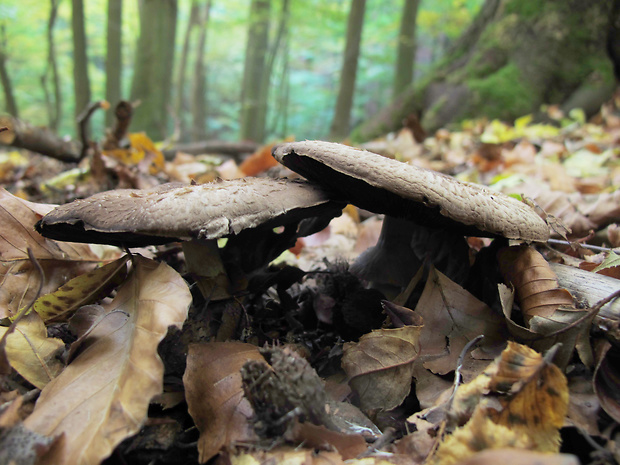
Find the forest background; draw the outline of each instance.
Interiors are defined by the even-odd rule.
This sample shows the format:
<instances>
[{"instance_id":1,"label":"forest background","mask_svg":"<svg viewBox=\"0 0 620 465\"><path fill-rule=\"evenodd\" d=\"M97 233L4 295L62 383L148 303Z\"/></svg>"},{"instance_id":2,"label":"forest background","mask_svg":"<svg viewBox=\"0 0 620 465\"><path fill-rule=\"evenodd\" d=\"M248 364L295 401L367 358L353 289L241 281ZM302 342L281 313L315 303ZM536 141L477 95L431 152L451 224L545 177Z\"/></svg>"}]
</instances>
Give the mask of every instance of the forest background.
<instances>
[{"instance_id":1,"label":"forest background","mask_svg":"<svg viewBox=\"0 0 620 465\"><path fill-rule=\"evenodd\" d=\"M293 136L299 139L329 138L340 81L349 12L353 3L343 0L279 1L161 0L132 1L112 0L5 0L0 6L0 57L4 91L0 96L0 109L35 125L48 126L63 136L77 137L75 118L90 101L106 99L114 106L120 98L142 101L134 116L132 132L145 130L153 140L174 139L179 142L206 139L267 141ZM437 63L479 10L482 0L403 1L391 0L366 3L355 91L347 132L389 103L395 92L395 80L401 21L406 4L413 8L416 43L407 44L416 61L408 72L419 78ZM262 79L254 72L244 79L255 55L263 56L262 80L258 91L265 99L264 130L256 133L244 126L244 96L251 92L248 88ZM114 113L97 112L92 119L92 137L99 139ZM262 45L246 40L257 23L266 27ZM256 115L250 115L252 127L256 127ZM413 80L407 73L405 82Z\"/></svg>"}]
</instances>

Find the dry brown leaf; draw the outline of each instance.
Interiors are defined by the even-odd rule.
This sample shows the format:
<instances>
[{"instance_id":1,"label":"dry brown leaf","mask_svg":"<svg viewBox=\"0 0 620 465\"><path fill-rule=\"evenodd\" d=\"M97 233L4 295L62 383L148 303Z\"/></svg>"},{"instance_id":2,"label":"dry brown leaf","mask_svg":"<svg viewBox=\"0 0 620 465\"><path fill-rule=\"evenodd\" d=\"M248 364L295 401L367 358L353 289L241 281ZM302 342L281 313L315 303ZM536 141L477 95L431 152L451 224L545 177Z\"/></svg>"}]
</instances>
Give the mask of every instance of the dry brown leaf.
<instances>
[{"instance_id":1,"label":"dry brown leaf","mask_svg":"<svg viewBox=\"0 0 620 465\"><path fill-rule=\"evenodd\" d=\"M569 193L550 190L546 185L539 183L523 185L511 189L513 193L524 194L542 208L546 213L559 219L572 230L572 235L578 237L587 235L590 230L595 230L620 220L620 189L610 193L587 195L577 192Z\"/></svg>"},{"instance_id":2,"label":"dry brown leaf","mask_svg":"<svg viewBox=\"0 0 620 465\"><path fill-rule=\"evenodd\" d=\"M478 358L493 359L506 341L506 329L504 318L437 270L432 269L421 297L416 307L416 313L422 316L424 323L420 338L422 350L420 358L425 368L442 375L455 370L458 358L465 345L479 335L483 334L485 338L480 345L481 352ZM466 360L470 361L472 356L468 356Z\"/></svg>"},{"instance_id":3,"label":"dry brown leaf","mask_svg":"<svg viewBox=\"0 0 620 465\"><path fill-rule=\"evenodd\" d=\"M189 412L200 432L198 446L200 463L204 463L220 452L223 446L231 446L237 441L251 441L257 439L249 420L253 414L250 404L244 396L240 371L243 365L250 360L265 361L256 346L239 342L215 342L190 345L187 361L187 366L183 379Z\"/></svg>"},{"instance_id":4,"label":"dry brown leaf","mask_svg":"<svg viewBox=\"0 0 620 465\"><path fill-rule=\"evenodd\" d=\"M573 307L573 299L569 291L559 287L557 278L542 255L530 246L519 246L501 249L498 253L500 269L505 280L511 284L515 290L526 324L535 316L550 317L560 307Z\"/></svg>"},{"instance_id":5,"label":"dry brown leaf","mask_svg":"<svg viewBox=\"0 0 620 465\"><path fill-rule=\"evenodd\" d=\"M53 209L55 205L38 204L26 201L10 194L5 189L0 189L0 263L3 265L0 270L0 318L10 317L34 299L40 280L40 275L28 257L28 248L32 251L33 255L39 262L44 271L45 277L42 293L52 292L73 277L86 272L93 268L100 259L92 250L90 246L85 244L62 243L44 238L34 231L34 224L48 212Z\"/></svg>"},{"instance_id":6,"label":"dry brown leaf","mask_svg":"<svg viewBox=\"0 0 620 465\"><path fill-rule=\"evenodd\" d=\"M309 448L326 451L333 450L337 451L343 460L351 460L367 450L368 446L364 438L361 434L347 434L330 430L323 426L306 422L304 423L297 423L293 433L293 437L295 442Z\"/></svg>"},{"instance_id":7,"label":"dry brown leaf","mask_svg":"<svg viewBox=\"0 0 620 465\"><path fill-rule=\"evenodd\" d=\"M609 342L605 341L599 343L597 349L597 363L593 378L594 390L604 411L612 417L616 422L620 422L620 395L618 388L620 351L612 346Z\"/></svg>"},{"instance_id":8,"label":"dry brown leaf","mask_svg":"<svg viewBox=\"0 0 620 465\"><path fill-rule=\"evenodd\" d=\"M64 434L63 444L46 456L47 463L77 464L98 463L110 454L118 443L139 430L145 420L150 399L163 391L163 365L157 353L157 347L171 325L182 326L192 298L187 285L176 271L166 265L137 256L133 260L134 270L111 303L104 308L93 328L82 338L76 342L79 346L76 357L61 374L46 386L38 400L34 412L23 422L27 428L37 433L49 436Z\"/></svg>"},{"instance_id":9,"label":"dry brown leaf","mask_svg":"<svg viewBox=\"0 0 620 465\"><path fill-rule=\"evenodd\" d=\"M14 331L7 337L5 350L10 365L22 376L37 388L42 389L61 371L64 365L56 356L64 350L64 342L59 339L47 337L47 330L40 316L36 312L32 312L17 323ZM9 329L0 326L0 336Z\"/></svg>"},{"instance_id":10,"label":"dry brown leaf","mask_svg":"<svg viewBox=\"0 0 620 465\"><path fill-rule=\"evenodd\" d=\"M390 410L400 405L409 392L413 375L413 363L419 354L419 341L421 326L405 326L400 328L375 330L361 337L358 343L344 343L342 366L350 380L351 387L359 396L362 410L366 411L375 409Z\"/></svg>"}]
</instances>

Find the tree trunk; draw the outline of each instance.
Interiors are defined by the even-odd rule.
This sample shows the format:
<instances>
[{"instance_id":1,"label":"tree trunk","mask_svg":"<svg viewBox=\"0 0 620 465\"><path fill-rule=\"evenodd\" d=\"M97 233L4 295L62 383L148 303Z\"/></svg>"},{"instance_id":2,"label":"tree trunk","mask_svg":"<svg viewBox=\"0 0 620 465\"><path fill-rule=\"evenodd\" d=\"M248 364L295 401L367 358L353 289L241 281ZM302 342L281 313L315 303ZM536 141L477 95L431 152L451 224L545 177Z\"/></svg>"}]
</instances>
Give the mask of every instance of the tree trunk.
<instances>
[{"instance_id":1,"label":"tree trunk","mask_svg":"<svg viewBox=\"0 0 620 465\"><path fill-rule=\"evenodd\" d=\"M211 5L211 0L208 0L204 7L204 12L200 15L202 19L199 23L200 30L200 34L196 51L196 55L194 78L192 89L192 103L191 107L192 119L192 128L191 135L192 141L200 141L206 138L207 115L206 80L206 68L204 60L205 54L205 48Z\"/></svg>"},{"instance_id":2,"label":"tree trunk","mask_svg":"<svg viewBox=\"0 0 620 465\"><path fill-rule=\"evenodd\" d=\"M283 40L287 33L287 29L289 20L289 0L282 0L281 11L280 17L278 23L278 27L275 38L269 49L267 56L264 75L262 81L262 88L260 96L260 100L257 123L260 129L259 140L263 140L265 136L268 108L269 94L271 79L276 59L280 51Z\"/></svg>"},{"instance_id":3,"label":"tree trunk","mask_svg":"<svg viewBox=\"0 0 620 465\"><path fill-rule=\"evenodd\" d=\"M264 119L262 129L260 125L260 117L261 93L263 89L263 80L265 76L265 51L268 46L269 32L270 0L252 0L250 11L249 28L245 60L241 99L241 120L240 139L261 142L264 136Z\"/></svg>"},{"instance_id":4,"label":"tree trunk","mask_svg":"<svg viewBox=\"0 0 620 465\"><path fill-rule=\"evenodd\" d=\"M171 89L177 14L177 0L143 0L140 4L140 35L137 42L134 77L132 81L131 96L132 101L140 100L140 104L135 110L132 126L135 130L144 131L154 139L164 139L167 133L167 126Z\"/></svg>"},{"instance_id":5,"label":"tree trunk","mask_svg":"<svg viewBox=\"0 0 620 465\"><path fill-rule=\"evenodd\" d=\"M415 37L417 13L419 8L420 0L404 0L399 34L398 39L397 57L393 89L393 97L395 98L413 81L415 61L416 46Z\"/></svg>"},{"instance_id":6,"label":"tree trunk","mask_svg":"<svg viewBox=\"0 0 620 465\"><path fill-rule=\"evenodd\" d=\"M176 96L175 115L178 121L179 141L188 141L187 123L190 105L188 99L186 72L191 39L193 29L198 23L198 19L200 15L199 5L197 0L192 0L190 11L190 15L185 32L178 70L176 86Z\"/></svg>"},{"instance_id":7,"label":"tree trunk","mask_svg":"<svg viewBox=\"0 0 620 465\"><path fill-rule=\"evenodd\" d=\"M283 33L282 41L284 45L281 57L280 70L278 74L278 81L275 87L276 93L274 100L275 106L269 131L271 134L275 134L280 138L286 138L288 130L288 108L290 93L289 66L289 39L288 41L289 28L285 27ZM288 26L288 13L284 23Z\"/></svg>"},{"instance_id":8,"label":"tree trunk","mask_svg":"<svg viewBox=\"0 0 620 465\"><path fill-rule=\"evenodd\" d=\"M7 50L5 27L5 24L2 24L0 30L0 82L4 90L4 99L7 112L16 118L18 117L18 109L12 88L12 85L6 65L7 57L6 49Z\"/></svg>"},{"instance_id":9,"label":"tree trunk","mask_svg":"<svg viewBox=\"0 0 620 465\"><path fill-rule=\"evenodd\" d=\"M348 19L346 41L338 95L334 117L331 126L329 140L342 140L349 134L350 128L350 118L352 108L361 38L365 9L366 0L351 0L351 6Z\"/></svg>"},{"instance_id":10,"label":"tree trunk","mask_svg":"<svg viewBox=\"0 0 620 465\"><path fill-rule=\"evenodd\" d=\"M597 88L596 102L592 100L588 103L589 111L597 109L615 88L611 63L605 53L605 47L611 4L608 0L552 0L536 3L524 3L519 0L486 0L477 17L441 63L424 79L409 86L400 98L355 130L352 137L357 140L369 140L399 128L404 120L411 114L422 115L422 126L433 131L447 124L470 118L488 117L511 121L519 116L539 111L541 104L565 104L562 109L569 110L574 103L584 101L583 95L593 95L592 89Z\"/></svg>"},{"instance_id":11,"label":"tree trunk","mask_svg":"<svg viewBox=\"0 0 620 465\"><path fill-rule=\"evenodd\" d=\"M47 126L54 131L57 131L62 117L62 97L58 70L56 56L54 34L54 30L59 4L59 0L50 0L50 15L48 20L47 33L48 48L47 61L47 66L42 78L43 86L46 98L48 117L49 122ZM47 77L51 73L53 92L53 103L47 86Z\"/></svg>"},{"instance_id":12,"label":"tree trunk","mask_svg":"<svg viewBox=\"0 0 620 465\"><path fill-rule=\"evenodd\" d=\"M107 25L107 45L105 69L106 77L106 100L113 106L117 105L122 99L122 92L121 81L122 73L122 0L108 0ZM106 126L111 127L114 123L115 119L112 111L106 111Z\"/></svg>"},{"instance_id":13,"label":"tree trunk","mask_svg":"<svg viewBox=\"0 0 620 465\"><path fill-rule=\"evenodd\" d=\"M75 107L74 113L76 118L85 110L91 100L90 89L90 84L88 72L87 44L84 24L84 7L83 0L72 0L72 25L74 54L73 61L74 65L73 69L74 85Z\"/></svg>"}]
</instances>

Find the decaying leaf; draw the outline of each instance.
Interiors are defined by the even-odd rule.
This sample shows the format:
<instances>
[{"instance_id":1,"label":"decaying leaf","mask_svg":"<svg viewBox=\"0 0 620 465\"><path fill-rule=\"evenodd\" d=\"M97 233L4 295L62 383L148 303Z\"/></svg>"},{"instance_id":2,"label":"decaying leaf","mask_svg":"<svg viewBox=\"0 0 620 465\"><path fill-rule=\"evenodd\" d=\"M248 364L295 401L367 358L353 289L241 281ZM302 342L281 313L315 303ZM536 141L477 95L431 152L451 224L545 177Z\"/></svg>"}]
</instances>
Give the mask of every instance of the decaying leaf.
<instances>
[{"instance_id":1,"label":"decaying leaf","mask_svg":"<svg viewBox=\"0 0 620 465\"><path fill-rule=\"evenodd\" d=\"M526 323L535 316L549 317L560 307L573 307L573 299L570 293L565 289L560 288L556 276L543 256L533 248L529 246L503 248L498 254L500 268L506 281L512 284L525 319Z\"/></svg>"},{"instance_id":2,"label":"decaying leaf","mask_svg":"<svg viewBox=\"0 0 620 465\"><path fill-rule=\"evenodd\" d=\"M404 399L409 393L413 375L413 364L420 352L420 346L419 339L422 326L404 326L400 328L375 330L361 337L358 343L346 343L343 348L342 366L350 380L350 384L359 397L362 410L367 411L376 409L383 410L390 410L401 404Z\"/></svg>"},{"instance_id":3,"label":"decaying leaf","mask_svg":"<svg viewBox=\"0 0 620 465\"><path fill-rule=\"evenodd\" d=\"M20 320L11 334L7 337L5 349L8 360L11 365L18 373L35 386L42 390L62 369L64 365L57 357L64 349L64 342L59 339L47 337L47 331L43 322L39 315L35 313L31 313ZM0 337L8 328L0 326Z\"/></svg>"},{"instance_id":4,"label":"decaying leaf","mask_svg":"<svg viewBox=\"0 0 620 465\"><path fill-rule=\"evenodd\" d=\"M489 422L505 428L506 434L502 433L502 437L518 441L519 447L546 452L555 452L559 450L560 439L559 430L563 425L568 407L568 391L566 379L558 367L550 363L537 352L525 346L510 341L508 346L497 360L490 365L485 371L470 383L460 386L456 393L452 407L452 414L462 423L471 416L470 420L460 429L463 438L477 437L480 441L487 436L487 427ZM503 441L503 447L516 447Z\"/></svg>"},{"instance_id":5,"label":"decaying leaf","mask_svg":"<svg viewBox=\"0 0 620 465\"><path fill-rule=\"evenodd\" d=\"M33 309L45 321L49 320L64 321L74 313L78 308L89 304L106 296L111 289L119 285L125 278L127 274L127 263L130 258L128 254L119 259L101 267L72 279L56 291L39 297L33 305Z\"/></svg>"},{"instance_id":6,"label":"decaying leaf","mask_svg":"<svg viewBox=\"0 0 620 465\"><path fill-rule=\"evenodd\" d=\"M145 420L150 399L163 390L163 365L157 353L157 347L171 325L181 326L186 318L191 296L188 287L181 277L168 266L137 256L133 260L134 268L130 277L120 289L112 302L101 309L95 324L74 344L79 345L75 357L65 370L44 388L31 415L24 422L25 426L36 433L48 436L65 435L61 447L54 448L46 458L48 462L65 464L98 463L110 454L119 442L138 431Z\"/></svg>"},{"instance_id":7,"label":"decaying leaf","mask_svg":"<svg viewBox=\"0 0 620 465\"><path fill-rule=\"evenodd\" d=\"M59 243L42 237L34 231L34 225L40 218L55 207L52 205L38 204L26 201L12 195L4 189L0 189L0 265L0 318L10 317L33 300L36 295L41 276L28 257L28 248L39 262L45 274L45 281L41 293L48 293L54 291L72 277L86 272L93 268L100 259L87 244Z\"/></svg>"},{"instance_id":8,"label":"decaying leaf","mask_svg":"<svg viewBox=\"0 0 620 465\"><path fill-rule=\"evenodd\" d=\"M494 358L503 347L506 339L506 329L503 317L438 271L432 268L421 298L416 307L416 313L422 316L424 323L420 338L422 350L420 360L426 368L437 374L446 374L455 370L459 355L467 343L481 334L485 335L485 339L480 345L477 358L489 360Z\"/></svg>"},{"instance_id":9,"label":"decaying leaf","mask_svg":"<svg viewBox=\"0 0 620 465\"><path fill-rule=\"evenodd\" d=\"M240 371L243 365L250 360L265 361L256 346L238 342L216 342L190 345L187 361L187 366L183 379L189 412L200 432L198 446L200 463L204 463L219 453L223 446L233 444L237 441L249 441L257 439L249 420L253 414L252 408L244 396Z\"/></svg>"}]
</instances>

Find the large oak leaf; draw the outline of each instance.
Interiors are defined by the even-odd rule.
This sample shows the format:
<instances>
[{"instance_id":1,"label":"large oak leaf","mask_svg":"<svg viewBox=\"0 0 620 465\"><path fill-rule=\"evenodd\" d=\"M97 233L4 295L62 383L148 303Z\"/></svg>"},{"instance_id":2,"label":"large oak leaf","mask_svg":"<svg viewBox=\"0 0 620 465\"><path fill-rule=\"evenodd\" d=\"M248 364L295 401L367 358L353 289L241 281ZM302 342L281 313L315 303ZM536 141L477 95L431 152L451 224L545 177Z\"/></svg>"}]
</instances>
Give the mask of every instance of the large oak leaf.
<instances>
[{"instance_id":1,"label":"large oak leaf","mask_svg":"<svg viewBox=\"0 0 620 465\"><path fill-rule=\"evenodd\" d=\"M163 365L157 353L157 347L171 325L181 326L186 318L192 296L185 282L171 267L140 257L135 257L133 273L110 304L104 307L87 334L75 343L81 345L75 352L75 357L62 373L46 386L37 402L34 412L25 421L26 427L40 434L53 436L65 433L62 445L54 449L53 457L48 457L48 463L79 464L97 464L111 453L116 445L139 430L145 420L150 399L163 391Z\"/></svg>"}]
</instances>

